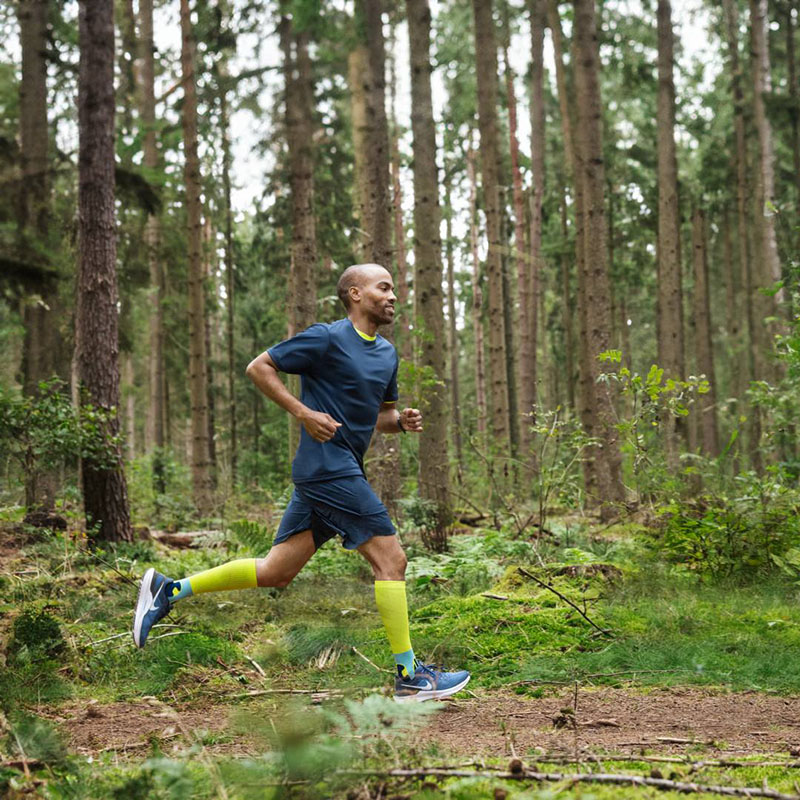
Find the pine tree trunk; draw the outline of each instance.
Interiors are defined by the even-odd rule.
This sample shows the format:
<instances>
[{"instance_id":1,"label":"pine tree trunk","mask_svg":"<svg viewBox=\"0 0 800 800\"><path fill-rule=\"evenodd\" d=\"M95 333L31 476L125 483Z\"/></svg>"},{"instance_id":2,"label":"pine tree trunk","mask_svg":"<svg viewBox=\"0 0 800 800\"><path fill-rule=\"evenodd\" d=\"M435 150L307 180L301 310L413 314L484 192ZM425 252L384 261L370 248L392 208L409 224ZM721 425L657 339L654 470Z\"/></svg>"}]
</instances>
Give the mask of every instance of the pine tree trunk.
<instances>
[{"instance_id":1,"label":"pine tree trunk","mask_svg":"<svg viewBox=\"0 0 800 800\"><path fill-rule=\"evenodd\" d=\"M233 230L230 169L231 161L230 126L227 92L227 86L223 85L220 97L220 121L222 137L222 177L225 208L225 245L224 250L226 301L226 343L228 410L229 422L231 487L233 491L237 487L238 459L235 378L236 371L235 358L235 286L233 256ZM223 83L228 78L227 65L223 63L222 77Z\"/></svg>"},{"instance_id":2,"label":"pine tree trunk","mask_svg":"<svg viewBox=\"0 0 800 800\"><path fill-rule=\"evenodd\" d=\"M478 244L477 195L477 181L475 165L477 153L472 144L472 136L470 136L470 144L467 154L467 167L469 186L470 226L470 244L473 268L472 279L473 297L472 314L475 354L476 384L477 429L481 439L481 444L485 444L485 437L487 430L487 410L485 356L484 336L482 316L483 305Z\"/></svg>"},{"instance_id":3,"label":"pine tree trunk","mask_svg":"<svg viewBox=\"0 0 800 800\"><path fill-rule=\"evenodd\" d=\"M390 62L390 81L391 97L390 101L391 119L390 131L391 137L392 214L393 218L394 248L397 284L396 289L400 331L399 337L399 350L403 359L410 362L414 358L409 320L411 313L409 306L409 291L406 240L402 204L403 199L400 169L399 135L395 110L395 104L397 84L396 75L396 58L394 54L394 38L392 39ZM391 36L394 37L394 25Z\"/></svg>"},{"instance_id":4,"label":"pine tree trunk","mask_svg":"<svg viewBox=\"0 0 800 800\"><path fill-rule=\"evenodd\" d=\"M679 379L685 378L683 319L683 305L677 161L674 137L675 113L675 93L673 76L674 60L674 42L671 18L671 6L669 0L658 0L657 21L658 52L658 211L657 262L658 286L657 317L658 363L668 378ZM677 471L679 455L677 417L667 414L662 422L668 464L672 471Z\"/></svg>"},{"instance_id":5,"label":"pine tree trunk","mask_svg":"<svg viewBox=\"0 0 800 800\"><path fill-rule=\"evenodd\" d=\"M390 270L392 263L392 243L389 134L385 103L385 56L381 14L382 0L358 0L356 7L366 38L364 43L357 44L349 56L349 73L354 140L357 206L363 240L359 255L361 260L381 265ZM369 454L369 472L377 493L393 517L397 516L400 485L399 450L395 438L378 434L373 439ZM384 326L379 332L390 341L394 340L391 326Z\"/></svg>"},{"instance_id":6,"label":"pine tree trunk","mask_svg":"<svg viewBox=\"0 0 800 800\"><path fill-rule=\"evenodd\" d=\"M621 458L615 421L613 396L609 385L597 383L601 368L598 356L608 348L610 331L609 308L609 287L605 238L603 133L602 128L602 105L599 82L599 59L594 0L574 0L575 15L574 57L577 104L576 183L582 183L584 196L584 298L589 372L592 386L591 400L601 445L593 454L597 464L597 486L604 516L613 512L612 504L622 501L624 495L621 477Z\"/></svg>"},{"instance_id":7,"label":"pine tree trunk","mask_svg":"<svg viewBox=\"0 0 800 800\"><path fill-rule=\"evenodd\" d=\"M520 341L520 362L524 359L529 368L529 375L523 380L521 371L519 385L525 435L521 440L522 454L531 453L531 427L535 420L538 380L537 348L538 344L540 281L542 270L541 244L542 240L545 161L544 46L545 9L543 0L529 0L528 5L531 30L531 109L531 151L532 191L530 195L530 236L528 268L526 272L528 276L530 303L530 309L527 321L528 327ZM530 454L530 465L536 467L534 456Z\"/></svg>"},{"instance_id":8,"label":"pine tree trunk","mask_svg":"<svg viewBox=\"0 0 800 800\"><path fill-rule=\"evenodd\" d=\"M517 108L513 74L508 57L509 42L507 38L503 48L506 98L508 107L509 147L511 167L514 244L514 257L517 281L517 319L512 321L518 332L518 346L513 368L515 372L518 404L518 414L512 416L512 430L518 443L520 460L527 465L531 466L531 438L530 431L535 403L536 363L535 334L531 327L531 315L536 316L536 304L531 295L533 265L525 245L525 213L521 172L519 164L519 146L517 134ZM507 25L506 36L510 36ZM506 302L506 309L512 304Z\"/></svg>"},{"instance_id":9,"label":"pine tree trunk","mask_svg":"<svg viewBox=\"0 0 800 800\"><path fill-rule=\"evenodd\" d=\"M205 297L203 263L201 250L202 230L201 182L197 137L197 105L195 63L195 45L188 0L181 0L180 11L182 38L181 61L184 98L182 118L185 157L184 174L186 197L188 260L188 307L190 344L189 367L192 443L191 452L194 505L202 515L208 514L212 506L212 489L209 458L207 374L205 338Z\"/></svg>"},{"instance_id":10,"label":"pine tree trunk","mask_svg":"<svg viewBox=\"0 0 800 800\"><path fill-rule=\"evenodd\" d=\"M87 526L93 539L101 541L132 541L126 485L119 446L109 442L119 434L120 422L118 412L120 405L116 258L114 150L114 41L113 0L82 0L79 5L80 70L79 75L79 252L76 327L78 373L82 391L82 401L109 413L110 418L103 431L107 438L109 463L86 458L82 460L82 478Z\"/></svg>"},{"instance_id":11,"label":"pine tree trunk","mask_svg":"<svg viewBox=\"0 0 800 800\"><path fill-rule=\"evenodd\" d=\"M48 136L46 66L48 0L21 0L17 6L22 64L19 99L20 190L18 212L18 227L21 239L37 243L31 249L34 253L47 242L49 222ZM38 395L40 382L56 377L67 378L67 358L59 325L63 312L56 278L48 278L38 287L37 296L25 301L22 308L24 331L22 362L22 381L24 395L31 397ZM25 503L27 508L49 510L53 508L59 480L57 470L42 470L26 480Z\"/></svg>"},{"instance_id":12,"label":"pine tree trunk","mask_svg":"<svg viewBox=\"0 0 800 800\"><path fill-rule=\"evenodd\" d=\"M212 226L210 213L207 209L204 215L202 243L203 282L207 296L206 300L208 304L204 316L204 330L206 359L207 415L210 479L213 490L217 488L216 425L215 390L213 366L215 355L211 331L214 324L215 305L214 300L217 296L215 273L216 250L215 245L216 235Z\"/></svg>"},{"instance_id":13,"label":"pine tree trunk","mask_svg":"<svg viewBox=\"0 0 800 800\"><path fill-rule=\"evenodd\" d=\"M581 424L587 436L594 438L599 435L596 416L595 389L592 357L590 352L586 311L586 261L584 184L578 172L578 142L573 132L578 128L577 105L574 86L569 84L563 56L564 49L557 0L548 0L547 15L552 34L562 128L566 149L566 165L574 190L575 250L576 276L576 299L578 323L579 403L578 409ZM597 460L589 454L583 461L584 482L587 496L594 498L599 494Z\"/></svg>"},{"instance_id":14,"label":"pine tree trunk","mask_svg":"<svg viewBox=\"0 0 800 800\"><path fill-rule=\"evenodd\" d=\"M784 16L783 25L786 37L786 63L790 104L789 108L791 129L791 142L795 191L795 209L796 219L800 220L800 97L798 93L798 78L796 65L795 28L792 18L792 6L787 4L784 10ZM796 226L796 237L794 243L796 251L800 251L800 226ZM793 8L800 10L796 1ZM791 300L791 291L787 299Z\"/></svg>"},{"instance_id":15,"label":"pine tree trunk","mask_svg":"<svg viewBox=\"0 0 800 800\"><path fill-rule=\"evenodd\" d=\"M705 215L700 208L695 208L692 217L692 238L694 281L693 306L695 334L695 347L696 365L698 372L706 377L710 384L709 393L699 396L698 402L700 413L700 437L703 454L714 459L719 453L719 448L716 403L716 386L713 354L711 313L710 308Z\"/></svg>"},{"instance_id":16,"label":"pine tree trunk","mask_svg":"<svg viewBox=\"0 0 800 800\"><path fill-rule=\"evenodd\" d=\"M574 412L576 404L574 353L574 336L572 296L570 274L570 262L568 250L569 242L567 203L566 198L566 188L562 185L560 208L562 244L562 254L560 258L562 304L561 305L564 340L567 397L570 410Z\"/></svg>"},{"instance_id":17,"label":"pine tree trunk","mask_svg":"<svg viewBox=\"0 0 800 800\"><path fill-rule=\"evenodd\" d=\"M284 55L285 102L286 114L286 135L289 152L292 232L289 290L288 337L292 336L308 327L317 319L315 278L317 255L314 209L313 144L314 111L313 100L313 80L308 50L309 36L307 31L295 31L289 16L281 20L281 43ZM299 443L300 427L296 419L289 417L289 453L291 461ZM300 385L298 376L289 376L289 386L294 394L299 395Z\"/></svg>"},{"instance_id":18,"label":"pine tree trunk","mask_svg":"<svg viewBox=\"0 0 800 800\"><path fill-rule=\"evenodd\" d=\"M441 211L439 206L435 132L431 93L430 37L431 16L428 0L406 0L410 54L411 80L411 119L413 136L415 304L418 313L415 317L415 330L421 331L420 365L430 370L436 385L429 385L422 398L422 411L426 431L419 441L419 487L421 496L435 503L437 508L437 527L444 528L450 521L449 462L447 448L448 420L448 402L446 384L444 306L440 231Z\"/></svg>"},{"instance_id":19,"label":"pine tree trunk","mask_svg":"<svg viewBox=\"0 0 800 800\"><path fill-rule=\"evenodd\" d=\"M748 234L750 222L748 171L744 110L743 78L739 55L739 25L738 10L735 0L722 0L731 76L731 90L734 109L735 157L737 208L737 234L742 294L746 332L747 349L745 358L746 374L743 378L738 401L739 408L743 410L745 403L745 391L749 383L763 377L762 354L762 344L763 336L761 326L756 324L756 299L754 295L754 277L750 253L751 249ZM760 409L750 404L746 428L748 441L746 451L750 454L751 466L760 473L762 466L760 442L761 434Z\"/></svg>"},{"instance_id":20,"label":"pine tree trunk","mask_svg":"<svg viewBox=\"0 0 800 800\"><path fill-rule=\"evenodd\" d=\"M778 253L775 226L775 192L773 140L771 124L766 114L765 99L772 91L767 33L769 28L767 0L750 0L751 51L753 82L753 110L758 142L758 165L755 189L755 230L761 273L758 277L758 288L771 288L783 278ZM784 297L784 289L779 289L773 298L760 293L761 318L778 316ZM769 329L774 333L779 332L780 327L773 324Z\"/></svg>"},{"instance_id":21,"label":"pine tree trunk","mask_svg":"<svg viewBox=\"0 0 800 800\"><path fill-rule=\"evenodd\" d=\"M164 318L163 305L165 286L164 271L160 250L161 239L160 220L157 215L148 215L144 236L149 268L150 284L149 344L148 359L149 401L147 409L147 440L155 455L153 462L153 480L155 491L161 495L166 489L162 454L165 444L165 419ZM155 123L155 101L154 80L155 74L153 24L153 0L139 0L140 48L140 115L143 132L143 165L149 170L157 169L160 162L157 146Z\"/></svg>"},{"instance_id":22,"label":"pine tree trunk","mask_svg":"<svg viewBox=\"0 0 800 800\"><path fill-rule=\"evenodd\" d=\"M491 0L473 0L481 163L484 204L487 223L488 252L487 261L489 336L488 351L490 411L493 452L503 454L508 452L510 440L508 383L504 310L501 215L499 201L497 93L497 56Z\"/></svg>"},{"instance_id":23,"label":"pine tree trunk","mask_svg":"<svg viewBox=\"0 0 800 800\"><path fill-rule=\"evenodd\" d=\"M454 451L456 458L456 473L459 484L461 483L462 445L460 403L459 358L460 350L457 331L455 298L456 292L454 274L454 246L452 224L453 211L450 196L450 185L447 175L445 175L446 239L445 247L447 267L448 339L450 386L451 427Z\"/></svg>"}]
</instances>

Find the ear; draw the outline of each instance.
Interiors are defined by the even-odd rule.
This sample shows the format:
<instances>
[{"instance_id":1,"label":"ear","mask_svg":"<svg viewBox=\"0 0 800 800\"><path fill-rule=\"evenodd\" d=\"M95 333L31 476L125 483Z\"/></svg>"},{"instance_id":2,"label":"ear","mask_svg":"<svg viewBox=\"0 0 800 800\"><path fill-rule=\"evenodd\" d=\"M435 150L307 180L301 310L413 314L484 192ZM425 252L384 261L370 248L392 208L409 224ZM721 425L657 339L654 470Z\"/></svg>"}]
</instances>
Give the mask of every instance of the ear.
<instances>
[{"instance_id":1,"label":"ear","mask_svg":"<svg viewBox=\"0 0 800 800\"><path fill-rule=\"evenodd\" d=\"M361 294L361 287L354 285L350 286L348 290L351 303L360 302Z\"/></svg>"}]
</instances>

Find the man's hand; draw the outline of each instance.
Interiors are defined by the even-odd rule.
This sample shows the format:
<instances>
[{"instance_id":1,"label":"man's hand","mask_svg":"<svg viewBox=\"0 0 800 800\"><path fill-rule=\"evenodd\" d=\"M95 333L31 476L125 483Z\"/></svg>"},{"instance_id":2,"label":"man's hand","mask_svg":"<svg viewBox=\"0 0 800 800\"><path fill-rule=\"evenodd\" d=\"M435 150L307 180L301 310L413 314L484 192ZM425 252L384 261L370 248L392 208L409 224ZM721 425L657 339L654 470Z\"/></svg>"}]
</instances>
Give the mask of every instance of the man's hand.
<instances>
[{"instance_id":1,"label":"man's hand","mask_svg":"<svg viewBox=\"0 0 800 800\"><path fill-rule=\"evenodd\" d=\"M333 438L338 428L341 427L342 423L335 421L329 414L306 409L298 418L311 438L322 443L326 442Z\"/></svg>"},{"instance_id":2,"label":"man's hand","mask_svg":"<svg viewBox=\"0 0 800 800\"><path fill-rule=\"evenodd\" d=\"M420 433L423 429L421 412L417 409L411 408L405 408L400 414L399 420L402 427L406 432L415 433Z\"/></svg>"}]
</instances>

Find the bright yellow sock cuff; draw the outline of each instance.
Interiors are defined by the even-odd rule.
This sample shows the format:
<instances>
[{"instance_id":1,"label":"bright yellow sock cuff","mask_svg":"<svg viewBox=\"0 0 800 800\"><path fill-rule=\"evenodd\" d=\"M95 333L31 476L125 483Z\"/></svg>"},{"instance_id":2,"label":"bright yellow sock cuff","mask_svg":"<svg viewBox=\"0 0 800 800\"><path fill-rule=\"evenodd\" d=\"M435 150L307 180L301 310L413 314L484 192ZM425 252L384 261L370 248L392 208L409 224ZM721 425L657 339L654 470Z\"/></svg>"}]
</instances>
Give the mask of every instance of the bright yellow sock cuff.
<instances>
[{"instance_id":1,"label":"bright yellow sock cuff","mask_svg":"<svg viewBox=\"0 0 800 800\"><path fill-rule=\"evenodd\" d=\"M188 577L193 594L208 592L253 588L257 586L256 567L256 559L239 559Z\"/></svg>"},{"instance_id":2,"label":"bright yellow sock cuff","mask_svg":"<svg viewBox=\"0 0 800 800\"><path fill-rule=\"evenodd\" d=\"M375 581L375 597L379 613L385 628L393 655L412 650L410 639L405 581Z\"/></svg>"}]
</instances>

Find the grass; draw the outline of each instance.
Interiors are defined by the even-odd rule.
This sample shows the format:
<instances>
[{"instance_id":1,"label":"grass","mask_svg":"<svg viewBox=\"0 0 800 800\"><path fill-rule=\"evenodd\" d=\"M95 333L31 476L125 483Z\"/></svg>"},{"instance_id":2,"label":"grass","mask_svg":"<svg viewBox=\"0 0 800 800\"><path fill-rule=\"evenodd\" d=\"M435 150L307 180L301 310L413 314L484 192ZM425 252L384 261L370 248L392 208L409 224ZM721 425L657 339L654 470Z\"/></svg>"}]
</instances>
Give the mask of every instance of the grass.
<instances>
[{"instance_id":1,"label":"grass","mask_svg":"<svg viewBox=\"0 0 800 800\"><path fill-rule=\"evenodd\" d=\"M145 542L88 553L59 533L28 544L24 553L25 574L1 576L0 633L10 642L15 622L24 613L42 622L62 648L42 658L29 658L35 637L23 648L6 646L6 667L0 671L0 704L13 731L26 737L26 748L46 754L48 798L213 797L221 781L231 798L286 797L286 789L271 785L287 774L306 782L293 792L298 797L345 796L347 787L329 782L334 765L428 764L443 757L413 737L414 719L397 726L397 706L387 710L371 692L390 685L392 664L375 606L371 576L360 556L326 545L288 589L202 595L180 604L165 622L179 627L158 632L181 631L135 651L127 634L138 576L152 563L176 578L252 552L265 533L260 526L241 524L224 548L178 551ZM572 530L561 548L533 546L492 530L455 538L450 553L433 557L410 544L409 589L414 647L426 659L472 670L474 691L501 688L519 681L590 681L645 686L688 684L788 693L800 691L800 616L797 587L780 580L732 584L704 584L683 568L663 564L636 530L615 531L611 540L593 541L586 531ZM120 765L110 753L91 763L65 751L42 714L57 714L63 702L136 700L147 694L197 707L230 705L251 687L346 688L348 698L318 709L273 698L246 704L225 735L197 735L186 751L165 755L157 742L136 761ZM514 798L544 798L564 794L563 787L535 787L496 780L450 780L443 783L437 797L484 798L501 786ZM792 792L795 775L789 769L752 767L728 771L706 768L688 777L699 782L757 786L767 777L772 787ZM260 755L248 759L206 756L206 747L245 731ZM522 576L515 567L525 566L614 634L603 637L555 593ZM565 564L590 564L601 559L622 569L621 581L579 570L565 575ZM571 790L571 795L602 800L635 790L586 785ZM25 780L18 769L1 768L0 794ZM604 762L607 770L648 774L653 765ZM0 724L0 754L13 755L19 748ZM636 790L636 797L656 796L655 790ZM253 660L264 670L264 679L255 674ZM487 589L506 601L482 596ZM538 555L552 562L542 570Z\"/></svg>"}]
</instances>

